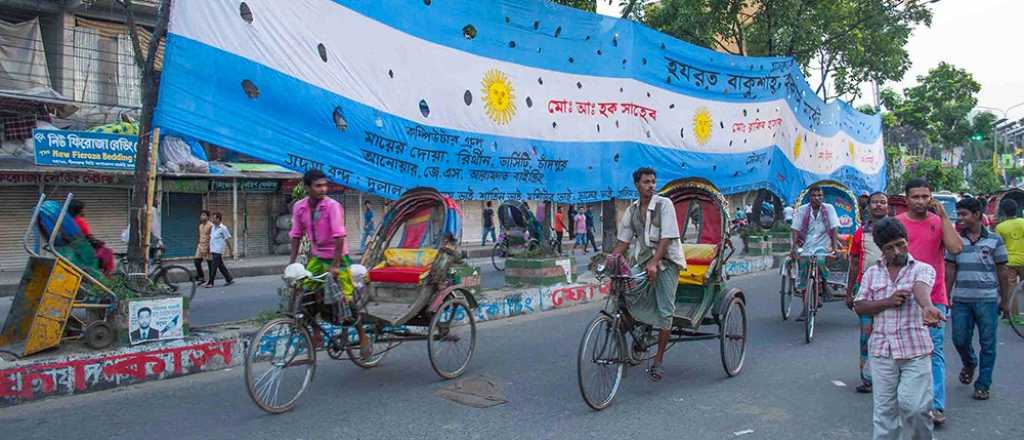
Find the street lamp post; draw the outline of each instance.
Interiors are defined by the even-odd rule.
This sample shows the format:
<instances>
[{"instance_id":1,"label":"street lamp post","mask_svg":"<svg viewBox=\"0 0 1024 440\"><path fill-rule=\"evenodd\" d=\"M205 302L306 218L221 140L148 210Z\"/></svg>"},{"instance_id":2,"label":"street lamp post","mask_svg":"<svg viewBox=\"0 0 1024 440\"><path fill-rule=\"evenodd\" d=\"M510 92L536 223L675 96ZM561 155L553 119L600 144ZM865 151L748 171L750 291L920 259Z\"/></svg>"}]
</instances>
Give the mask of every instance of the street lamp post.
<instances>
[{"instance_id":1,"label":"street lamp post","mask_svg":"<svg viewBox=\"0 0 1024 440\"><path fill-rule=\"evenodd\" d=\"M1019 107L1024 106L1024 102L1020 102L1009 107L1004 110L999 108L984 106L976 106L976 108L995 111L1002 114L1003 121L1008 120L1008 113L1012 110ZM998 151L997 134L995 131L995 127L993 127L993 148L994 154L998 155ZM1004 185L1005 183L1005 173L1004 175Z\"/></svg>"}]
</instances>

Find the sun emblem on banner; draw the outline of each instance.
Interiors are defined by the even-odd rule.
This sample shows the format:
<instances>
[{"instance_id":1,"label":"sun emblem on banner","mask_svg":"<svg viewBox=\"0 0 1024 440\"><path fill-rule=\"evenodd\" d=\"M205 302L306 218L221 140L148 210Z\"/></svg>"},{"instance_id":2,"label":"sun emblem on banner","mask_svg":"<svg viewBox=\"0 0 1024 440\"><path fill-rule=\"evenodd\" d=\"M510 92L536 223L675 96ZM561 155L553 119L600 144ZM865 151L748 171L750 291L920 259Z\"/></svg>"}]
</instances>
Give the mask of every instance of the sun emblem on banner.
<instances>
[{"instance_id":1,"label":"sun emblem on banner","mask_svg":"<svg viewBox=\"0 0 1024 440\"><path fill-rule=\"evenodd\" d=\"M855 146L854 144L851 140L848 144L849 154L852 163L855 159Z\"/></svg>"},{"instance_id":2,"label":"sun emblem on banner","mask_svg":"<svg viewBox=\"0 0 1024 440\"><path fill-rule=\"evenodd\" d=\"M802 138L803 137L798 134L794 143L793 150L793 157L794 161L795 159L799 158L801 150Z\"/></svg>"},{"instance_id":3,"label":"sun emblem on banner","mask_svg":"<svg viewBox=\"0 0 1024 440\"><path fill-rule=\"evenodd\" d=\"M486 72L482 80L482 89L485 111L488 117L494 122L502 125L508 124L515 115L516 111L514 89L511 82L506 74L496 69L493 69Z\"/></svg>"},{"instance_id":4,"label":"sun emblem on banner","mask_svg":"<svg viewBox=\"0 0 1024 440\"><path fill-rule=\"evenodd\" d=\"M703 145L709 141L712 135L713 127L713 119L708 109L700 106L697 110L693 119L693 129L694 135L698 144Z\"/></svg>"}]
</instances>

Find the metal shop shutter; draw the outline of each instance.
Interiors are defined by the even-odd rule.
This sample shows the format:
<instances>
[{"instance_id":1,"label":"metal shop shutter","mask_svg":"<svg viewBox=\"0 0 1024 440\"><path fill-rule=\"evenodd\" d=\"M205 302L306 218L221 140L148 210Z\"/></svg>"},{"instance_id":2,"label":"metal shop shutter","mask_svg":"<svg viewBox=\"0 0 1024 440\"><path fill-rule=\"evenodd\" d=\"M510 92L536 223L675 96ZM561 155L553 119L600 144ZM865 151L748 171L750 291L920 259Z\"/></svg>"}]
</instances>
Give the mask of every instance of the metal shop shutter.
<instances>
[{"instance_id":1,"label":"metal shop shutter","mask_svg":"<svg viewBox=\"0 0 1024 440\"><path fill-rule=\"evenodd\" d=\"M240 247L244 247L244 256L249 257L265 256L270 254L270 248L272 239L271 210L271 198L270 194L246 193L243 195L239 195L244 198L244 220L243 235L239 236L244 239L244 244L240 242Z\"/></svg>"},{"instance_id":2,"label":"metal shop shutter","mask_svg":"<svg viewBox=\"0 0 1024 440\"><path fill-rule=\"evenodd\" d=\"M28 256L22 246L22 237L31 218L32 211L38 198L38 186L11 186L9 187L0 187L0 212L0 272L23 272Z\"/></svg>"},{"instance_id":3,"label":"metal shop shutter","mask_svg":"<svg viewBox=\"0 0 1024 440\"><path fill-rule=\"evenodd\" d=\"M161 202L162 233L167 257L187 257L194 256L198 239L198 222L202 207L202 195L189 193L165 193Z\"/></svg>"}]
</instances>

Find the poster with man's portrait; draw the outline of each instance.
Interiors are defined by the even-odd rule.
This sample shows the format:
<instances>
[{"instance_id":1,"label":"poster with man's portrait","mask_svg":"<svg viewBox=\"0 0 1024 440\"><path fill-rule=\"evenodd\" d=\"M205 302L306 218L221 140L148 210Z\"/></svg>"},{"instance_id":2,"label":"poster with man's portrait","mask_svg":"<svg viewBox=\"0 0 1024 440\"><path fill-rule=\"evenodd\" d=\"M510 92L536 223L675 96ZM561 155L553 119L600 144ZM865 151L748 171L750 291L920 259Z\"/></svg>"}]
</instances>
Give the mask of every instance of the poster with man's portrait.
<instances>
[{"instance_id":1,"label":"poster with man's portrait","mask_svg":"<svg viewBox=\"0 0 1024 440\"><path fill-rule=\"evenodd\" d=\"M178 339L183 337L183 298L166 298L164 299L133 301L129 304L129 334L130 344L134 345L140 343L159 340Z\"/></svg>"}]
</instances>

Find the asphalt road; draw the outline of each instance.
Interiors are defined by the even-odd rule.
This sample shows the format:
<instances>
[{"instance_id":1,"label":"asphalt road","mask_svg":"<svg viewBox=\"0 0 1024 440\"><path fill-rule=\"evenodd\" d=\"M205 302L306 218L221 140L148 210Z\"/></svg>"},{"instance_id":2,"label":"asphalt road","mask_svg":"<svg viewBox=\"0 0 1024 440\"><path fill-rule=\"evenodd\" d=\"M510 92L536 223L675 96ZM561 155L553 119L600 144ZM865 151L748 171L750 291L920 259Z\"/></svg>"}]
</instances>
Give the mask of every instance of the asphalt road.
<instances>
[{"instance_id":1,"label":"asphalt road","mask_svg":"<svg viewBox=\"0 0 1024 440\"><path fill-rule=\"evenodd\" d=\"M727 379L720 362L717 340L676 345L666 356L666 379L657 384L648 383L639 369L630 369L615 403L605 411L595 413L582 402L577 387L575 355L583 329L596 312L597 304L480 325L477 353L464 379L483 375L501 383L509 403L486 409L471 408L440 398L434 392L453 383L440 380L429 367L425 343L411 343L392 351L378 368L364 371L348 363L321 359L313 385L293 412L276 416L263 413L249 399L244 388L241 368L146 384L115 390L28 404L0 411L4 439L66 438L167 439L582 439L605 438L654 439L866 439L871 435L871 398L852 391L858 380L856 318L839 303L828 303L820 316L816 341L804 345L799 324L779 320L775 274L760 274L735 278L729 283L748 292L750 337L746 363L740 376ZM1024 439L1024 405L1020 365L1024 365L1024 341L1002 327L992 400L978 403L970 398L971 388L956 382L958 359L951 345L946 348L952 366L948 373L948 425L935 436L940 439Z\"/></svg>"},{"instance_id":2,"label":"asphalt road","mask_svg":"<svg viewBox=\"0 0 1024 440\"><path fill-rule=\"evenodd\" d=\"M198 326L249 319L263 312L276 311L278 306L277 289L283 285L279 275L237 278L235 284L225 287L222 279L218 279L217 286L210 289L199 287L189 311L190 325ZM470 264L480 268L482 278L481 282L484 289L495 289L504 286L504 273L495 270L489 257L468 260ZM0 298L0 319L6 319L13 297ZM576 253L577 263L580 271L585 271L589 257Z\"/></svg>"}]
</instances>

